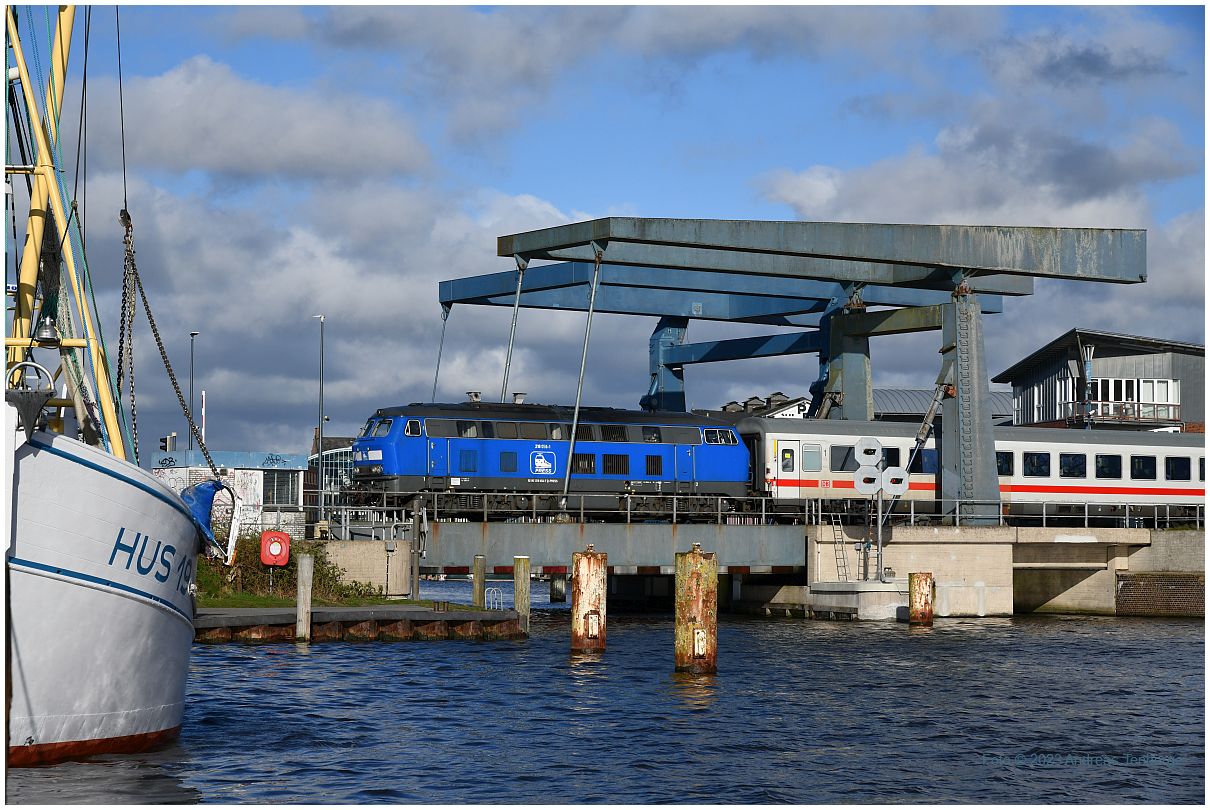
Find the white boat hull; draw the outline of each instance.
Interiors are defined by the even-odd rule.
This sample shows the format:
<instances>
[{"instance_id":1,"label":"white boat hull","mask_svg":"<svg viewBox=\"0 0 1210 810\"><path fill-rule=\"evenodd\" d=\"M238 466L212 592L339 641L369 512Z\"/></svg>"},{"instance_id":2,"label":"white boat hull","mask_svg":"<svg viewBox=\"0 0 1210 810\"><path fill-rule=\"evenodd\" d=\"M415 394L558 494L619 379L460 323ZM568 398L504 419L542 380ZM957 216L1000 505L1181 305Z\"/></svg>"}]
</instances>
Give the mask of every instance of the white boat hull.
<instances>
[{"instance_id":1,"label":"white boat hull","mask_svg":"<svg viewBox=\"0 0 1210 810\"><path fill-rule=\"evenodd\" d=\"M98 753L145 750L173 738L179 732L194 629L192 591L199 543L196 529L178 495L146 471L64 436L38 433L16 450L12 533L6 555L8 586L10 707L8 729L9 766L31 765Z\"/></svg>"}]
</instances>

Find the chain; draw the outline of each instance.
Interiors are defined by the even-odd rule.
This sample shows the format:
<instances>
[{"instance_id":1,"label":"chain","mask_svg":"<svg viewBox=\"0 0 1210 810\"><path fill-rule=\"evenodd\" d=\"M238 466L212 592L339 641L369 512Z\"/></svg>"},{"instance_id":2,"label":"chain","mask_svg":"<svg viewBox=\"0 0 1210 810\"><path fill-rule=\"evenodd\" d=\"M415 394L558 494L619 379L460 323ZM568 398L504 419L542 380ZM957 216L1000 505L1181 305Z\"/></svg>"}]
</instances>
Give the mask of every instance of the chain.
<instances>
[{"instance_id":1,"label":"chain","mask_svg":"<svg viewBox=\"0 0 1210 810\"><path fill-rule=\"evenodd\" d=\"M136 312L135 303L132 296L136 269L134 263L133 226L126 209L122 209L119 215L119 220L125 229L124 241L125 252L120 320L117 385L119 398L121 394L124 374L128 374L128 381L130 402L132 447L135 463L139 463L140 454L137 419L134 350L134 320Z\"/></svg>"},{"instance_id":2,"label":"chain","mask_svg":"<svg viewBox=\"0 0 1210 810\"><path fill-rule=\"evenodd\" d=\"M122 223L126 230L126 265L131 275L134 289L136 289L141 300L153 335L162 360L190 429L215 478L220 478L218 470L204 443L183 395L182 390L169 360L159 331L155 321L134 260L133 237L133 225L127 212L124 208L121 215Z\"/></svg>"}]
</instances>

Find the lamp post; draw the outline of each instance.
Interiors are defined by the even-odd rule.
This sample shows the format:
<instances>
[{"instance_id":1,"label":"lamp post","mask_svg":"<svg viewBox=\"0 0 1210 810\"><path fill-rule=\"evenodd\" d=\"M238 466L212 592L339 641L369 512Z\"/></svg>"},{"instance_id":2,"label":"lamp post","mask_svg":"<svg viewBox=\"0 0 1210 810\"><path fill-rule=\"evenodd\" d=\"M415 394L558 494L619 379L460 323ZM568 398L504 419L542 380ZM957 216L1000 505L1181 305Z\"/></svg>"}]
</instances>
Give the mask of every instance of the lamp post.
<instances>
[{"instance_id":1,"label":"lamp post","mask_svg":"<svg viewBox=\"0 0 1210 810\"><path fill-rule=\"evenodd\" d=\"M322 522L325 518L324 510L325 504L324 486L323 439L324 414L323 399L324 377L324 341L325 315L319 314L312 316L320 321L319 384L318 440L317 445L318 498L318 521Z\"/></svg>"},{"instance_id":2,"label":"lamp post","mask_svg":"<svg viewBox=\"0 0 1210 810\"><path fill-rule=\"evenodd\" d=\"M192 452L193 446L193 438L192 421L194 417L194 350L195 338L201 333L197 331L190 331L190 362L189 385L190 394L189 405L189 418L191 422L190 428L188 431L188 449Z\"/></svg>"}]
</instances>

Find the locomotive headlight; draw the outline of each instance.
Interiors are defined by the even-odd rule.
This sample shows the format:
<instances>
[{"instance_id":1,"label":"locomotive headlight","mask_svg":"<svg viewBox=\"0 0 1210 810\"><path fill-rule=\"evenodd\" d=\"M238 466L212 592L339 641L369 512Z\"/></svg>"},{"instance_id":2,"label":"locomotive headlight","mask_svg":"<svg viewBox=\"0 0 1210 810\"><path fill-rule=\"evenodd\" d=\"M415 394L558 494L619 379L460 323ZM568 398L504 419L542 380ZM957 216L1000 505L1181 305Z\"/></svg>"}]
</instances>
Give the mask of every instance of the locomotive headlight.
<instances>
[{"instance_id":1,"label":"locomotive headlight","mask_svg":"<svg viewBox=\"0 0 1210 810\"><path fill-rule=\"evenodd\" d=\"M383 465L379 464L370 465L369 472L374 475L381 475L383 472Z\"/></svg>"}]
</instances>

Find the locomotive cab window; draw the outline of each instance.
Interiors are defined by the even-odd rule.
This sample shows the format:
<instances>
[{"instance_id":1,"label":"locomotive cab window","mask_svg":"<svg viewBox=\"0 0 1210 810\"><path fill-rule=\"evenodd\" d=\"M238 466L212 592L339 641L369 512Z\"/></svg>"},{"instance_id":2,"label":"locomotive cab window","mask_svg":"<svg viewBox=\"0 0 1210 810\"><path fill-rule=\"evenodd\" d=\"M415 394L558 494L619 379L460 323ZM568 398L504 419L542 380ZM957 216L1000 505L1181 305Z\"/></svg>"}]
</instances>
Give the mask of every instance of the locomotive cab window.
<instances>
[{"instance_id":1,"label":"locomotive cab window","mask_svg":"<svg viewBox=\"0 0 1210 810\"><path fill-rule=\"evenodd\" d=\"M847 472L856 471L860 465L855 455L853 446L835 445L831 447L830 457L831 469L834 472Z\"/></svg>"},{"instance_id":2,"label":"locomotive cab window","mask_svg":"<svg viewBox=\"0 0 1210 810\"><path fill-rule=\"evenodd\" d=\"M1013 471L1014 465L1014 457L1012 451L996 451L997 476L1011 476L1015 473Z\"/></svg>"},{"instance_id":3,"label":"locomotive cab window","mask_svg":"<svg viewBox=\"0 0 1210 810\"><path fill-rule=\"evenodd\" d=\"M719 436L720 431L716 429L703 429L704 442L709 445L720 444L723 443Z\"/></svg>"},{"instance_id":4,"label":"locomotive cab window","mask_svg":"<svg viewBox=\"0 0 1210 810\"><path fill-rule=\"evenodd\" d=\"M702 443L702 431L697 428L673 427L665 427L660 429L662 440L667 443L686 445L698 445Z\"/></svg>"},{"instance_id":5,"label":"locomotive cab window","mask_svg":"<svg viewBox=\"0 0 1210 810\"><path fill-rule=\"evenodd\" d=\"M373 437L383 437L387 435L391 429L392 423L392 419L383 419L377 426L374 431Z\"/></svg>"},{"instance_id":6,"label":"locomotive cab window","mask_svg":"<svg viewBox=\"0 0 1210 810\"><path fill-rule=\"evenodd\" d=\"M1165 460L1165 476L1166 480L1175 481L1187 481L1191 480L1191 459L1187 457L1167 457Z\"/></svg>"},{"instance_id":7,"label":"locomotive cab window","mask_svg":"<svg viewBox=\"0 0 1210 810\"><path fill-rule=\"evenodd\" d=\"M1101 479L1120 479L1122 476L1122 457L1119 455L1097 454L1095 460L1095 477Z\"/></svg>"},{"instance_id":8,"label":"locomotive cab window","mask_svg":"<svg viewBox=\"0 0 1210 810\"><path fill-rule=\"evenodd\" d=\"M405 436L414 437L422 436L421 422L417 419L410 419L406 422L404 432Z\"/></svg>"},{"instance_id":9,"label":"locomotive cab window","mask_svg":"<svg viewBox=\"0 0 1210 810\"><path fill-rule=\"evenodd\" d=\"M517 423L511 422L500 422L495 424L495 433L497 438L504 439L514 439L518 438L518 428Z\"/></svg>"},{"instance_id":10,"label":"locomotive cab window","mask_svg":"<svg viewBox=\"0 0 1210 810\"><path fill-rule=\"evenodd\" d=\"M1083 478L1087 477L1087 456L1084 454L1078 454L1060 453L1060 477L1067 478Z\"/></svg>"},{"instance_id":11,"label":"locomotive cab window","mask_svg":"<svg viewBox=\"0 0 1210 810\"><path fill-rule=\"evenodd\" d=\"M370 437L375 423L375 420L372 418L366 421L364 428L360 434L360 437Z\"/></svg>"},{"instance_id":12,"label":"locomotive cab window","mask_svg":"<svg viewBox=\"0 0 1210 810\"><path fill-rule=\"evenodd\" d=\"M1051 454L1048 452L1023 452L1023 474L1027 477L1049 477L1051 474Z\"/></svg>"},{"instance_id":13,"label":"locomotive cab window","mask_svg":"<svg viewBox=\"0 0 1210 810\"><path fill-rule=\"evenodd\" d=\"M822 466L823 454L821 445L804 443L801 448L802 456L802 471L807 472L818 472L822 471Z\"/></svg>"},{"instance_id":14,"label":"locomotive cab window","mask_svg":"<svg viewBox=\"0 0 1210 810\"><path fill-rule=\"evenodd\" d=\"M1130 458L1130 468L1131 478L1137 480L1155 480L1157 472L1157 465L1155 456L1136 456L1132 455Z\"/></svg>"}]
</instances>

